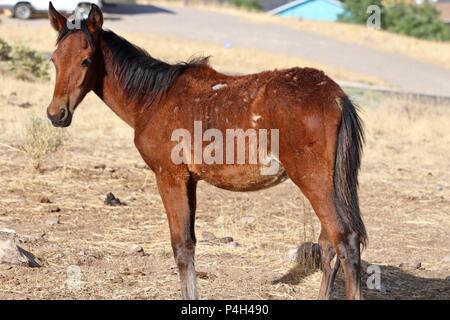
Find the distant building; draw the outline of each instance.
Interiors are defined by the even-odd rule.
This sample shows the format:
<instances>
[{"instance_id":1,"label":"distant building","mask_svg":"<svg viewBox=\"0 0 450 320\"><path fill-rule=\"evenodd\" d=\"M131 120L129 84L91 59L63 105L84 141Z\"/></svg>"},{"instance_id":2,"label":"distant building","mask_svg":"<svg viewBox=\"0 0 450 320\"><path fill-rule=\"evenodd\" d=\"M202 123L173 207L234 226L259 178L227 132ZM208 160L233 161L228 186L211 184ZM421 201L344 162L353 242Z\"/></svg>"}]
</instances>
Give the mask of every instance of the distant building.
<instances>
[{"instance_id":1,"label":"distant building","mask_svg":"<svg viewBox=\"0 0 450 320\"><path fill-rule=\"evenodd\" d=\"M273 9L268 12L269 14L274 15L285 17L295 17L301 19L313 20L328 21L337 21L339 15L344 12L344 5L340 1L334 0L297 0L282 5L277 7Z\"/></svg>"},{"instance_id":2,"label":"distant building","mask_svg":"<svg viewBox=\"0 0 450 320\"><path fill-rule=\"evenodd\" d=\"M260 4L262 10L266 12L270 11L278 7L288 3L292 1L293 0L259 0L259 4Z\"/></svg>"}]
</instances>

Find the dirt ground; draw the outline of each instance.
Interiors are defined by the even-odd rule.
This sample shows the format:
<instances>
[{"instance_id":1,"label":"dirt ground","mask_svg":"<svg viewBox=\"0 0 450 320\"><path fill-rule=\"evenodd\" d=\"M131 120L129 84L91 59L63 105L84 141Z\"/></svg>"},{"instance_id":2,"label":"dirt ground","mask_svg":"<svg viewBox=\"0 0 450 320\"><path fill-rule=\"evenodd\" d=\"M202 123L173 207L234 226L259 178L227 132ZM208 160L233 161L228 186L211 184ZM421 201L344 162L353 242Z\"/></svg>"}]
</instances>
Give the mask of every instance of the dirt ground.
<instances>
[{"instance_id":1,"label":"dirt ground","mask_svg":"<svg viewBox=\"0 0 450 320\"><path fill-rule=\"evenodd\" d=\"M64 144L55 152L50 152L41 159L37 168L26 153L18 150L26 139L24 125L33 117L44 119L52 88L51 82L25 82L2 76L0 83L0 228L14 229L22 241L21 246L36 255L43 264L42 268L34 268L0 265L0 299L178 299L180 295L177 272L173 261L166 218L155 184L153 174L147 169L134 147L132 131L94 96L89 96L76 111L73 125L64 131ZM381 291L369 290L364 285L364 296L369 299L450 299L450 161L450 105L424 102L405 98L388 98L366 94L356 99L364 108L363 116L367 126L367 141L361 176L361 204L370 239L369 246L363 253L364 271L369 263L381 266ZM320 229L317 220L307 202L292 182L288 181L274 188L254 193L231 193L200 182L197 219L197 265L200 297L211 299L313 299L317 296L321 272L316 270L305 270L288 258L288 251L303 242L316 240ZM71 266L79 266L81 273L81 288L74 290L68 288L67 281ZM238 246L202 241L203 231L213 232L217 237L232 237ZM105 206L104 200L108 192L112 192L128 205L118 207ZM244 225L240 219L244 216L253 216L257 219L253 225ZM142 245L145 255L130 252L132 245ZM337 282L336 298L342 298L342 279ZM48 197L51 203L39 203L43 196Z\"/></svg>"}]
</instances>

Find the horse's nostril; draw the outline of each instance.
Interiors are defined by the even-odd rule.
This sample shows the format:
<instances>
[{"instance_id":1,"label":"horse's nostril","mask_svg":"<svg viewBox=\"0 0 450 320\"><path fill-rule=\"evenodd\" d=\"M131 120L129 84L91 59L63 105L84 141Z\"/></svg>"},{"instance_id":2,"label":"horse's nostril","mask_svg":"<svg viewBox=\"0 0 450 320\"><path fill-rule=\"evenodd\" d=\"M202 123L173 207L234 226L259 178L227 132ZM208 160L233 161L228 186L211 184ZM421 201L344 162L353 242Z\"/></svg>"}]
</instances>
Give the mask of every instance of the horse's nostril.
<instances>
[{"instance_id":1,"label":"horse's nostril","mask_svg":"<svg viewBox=\"0 0 450 320\"><path fill-rule=\"evenodd\" d=\"M66 108L62 108L59 113L58 118L59 121L64 121L66 118L68 113L67 112Z\"/></svg>"}]
</instances>

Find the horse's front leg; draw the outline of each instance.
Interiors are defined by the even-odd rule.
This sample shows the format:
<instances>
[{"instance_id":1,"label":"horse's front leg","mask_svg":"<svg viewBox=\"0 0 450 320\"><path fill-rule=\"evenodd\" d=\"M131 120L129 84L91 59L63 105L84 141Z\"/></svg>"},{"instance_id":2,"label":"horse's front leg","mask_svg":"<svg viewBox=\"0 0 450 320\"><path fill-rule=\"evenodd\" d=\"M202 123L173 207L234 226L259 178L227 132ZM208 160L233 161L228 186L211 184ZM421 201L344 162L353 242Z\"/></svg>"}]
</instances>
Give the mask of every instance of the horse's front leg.
<instances>
[{"instance_id":1,"label":"horse's front leg","mask_svg":"<svg viewBox=\"0 0 450 320\"><path fill-rule=\"evenodd\" d=\"M165 207L168 218L170 230L172 248L179 272L181 284L182 298L188 300L198 299L196 283L196 274L194 262L195 254L195 246L196 242L194 226L195 221L196 199L196 187L197 183L187 174L181 178L169 173L157 174L157 183L161 197Z\"/></svg>"}]
</instances>

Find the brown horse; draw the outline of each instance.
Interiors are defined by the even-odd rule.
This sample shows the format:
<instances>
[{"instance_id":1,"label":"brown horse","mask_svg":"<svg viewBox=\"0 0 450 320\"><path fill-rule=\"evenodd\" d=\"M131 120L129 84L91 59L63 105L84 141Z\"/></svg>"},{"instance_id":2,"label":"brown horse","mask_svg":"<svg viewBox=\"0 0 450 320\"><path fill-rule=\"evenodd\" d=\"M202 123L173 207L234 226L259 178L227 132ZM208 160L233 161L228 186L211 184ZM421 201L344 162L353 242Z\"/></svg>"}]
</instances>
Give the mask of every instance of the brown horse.
<instances>
[{"instance_id":1,"label":"brown horse","mask_svg":"<svg viewBox=\"0 0 450 320\"><path fill-rule=\"evenodd\" d=\"M168 216L173 252L179 270L183 299L197 299L197 294L194 255L196 241L194 229L196 205L196 188L198 180L204 180L213 185L232 191L252 191L270 187L289 177L309 200L321 223L320 244L323 275L319 298L329 298L336 273L342 264L345 277L346 297L350 299L361 299L360 268L360 247L366 243L367 235L360 213L358 199L358 173L364 137L361 123L355 107L340 87L320 71L308 68L295 68L244 76L228 76L217 72L208 65L205 59L171 65L155 59L146 52L110 31L102 30L103 16L99 7L93 6L88 17L76 28L50 5L49 14L51 24L59 34L52 60L56 68L56 83L53 98L46 113L54 126L65 127L71 124L73 113L88 92L93 91L121 118L135 130L135 145L145 161L155 174L158 188ZM172 139L173 132L181 128L195 136L195 123L200 123L206 129L214 129L216 133L226 132L227 128L244 130L253 129L278 130L278 154L268 153L271 163L278 163L280 168L268 176L260 171L268 162L249 163L186 161L175 163L172 156L177 142ZM186 157L196 156L195 146L190 145ZM271 134L266 142L273 142L275 137ZM337 253L336 263L332 262Z\"/></svg>"}]
</instances>

